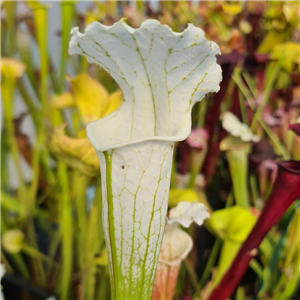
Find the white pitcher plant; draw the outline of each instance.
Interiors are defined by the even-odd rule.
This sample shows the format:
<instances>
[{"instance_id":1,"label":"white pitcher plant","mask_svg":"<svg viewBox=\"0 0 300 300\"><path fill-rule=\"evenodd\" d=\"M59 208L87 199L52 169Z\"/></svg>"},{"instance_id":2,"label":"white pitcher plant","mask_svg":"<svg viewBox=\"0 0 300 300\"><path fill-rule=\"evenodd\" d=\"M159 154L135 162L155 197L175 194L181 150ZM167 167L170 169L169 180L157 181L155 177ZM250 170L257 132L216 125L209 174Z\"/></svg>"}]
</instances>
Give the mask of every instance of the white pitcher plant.
<instances>
[{"instance_id":1,"label":"white pitcher plant","mask_svg":"<svg viewBox=\"0 0 300 300\"><path fill-rule=\"evenodd\" d=\"M183 201L178 203L177 207L171 209L168 218L165 230L161 249L158 261L157 271L155 276L154 287L152 295L152 300L163 299L167 300L172 298L174 294L178 276L182 261L188 256L192 249L193 245L193 241L190 235L180 228L179 225L188 228L194 222L200 226L202 225L205 219L209 218L209 214L205 205L201 203Z\"/></svg>"},{"instance_id":2,"label":"white pitcher plant","mask_svg":"<svg viewBox=\"0 0 300 300\"><path fill-rule=\"evenodd\" d=\"M173 32L167 25L161 25L157 20L147 20L137 29L130 28L123 19L111 26L107 26L94 22L88 25L84 34L79 32L78 28L73 29L68 53L84 55L90 63L94 63L102 67L113 77L120 87L124 96L121 106L113 113L87 126L87 135L97 152L100 162L103 197L103 224L110 265L112 299L151 299L152 288L166 220L173 149L174 142L183 140L189 135L191 128L191 110L194 104L204 98L207 93L218 92L221 79L221 69L216 62L216 54L219 54L219 47L213 42L207 41L202 30L190 24L182 33Z\"/></svg>"}]
</instances>

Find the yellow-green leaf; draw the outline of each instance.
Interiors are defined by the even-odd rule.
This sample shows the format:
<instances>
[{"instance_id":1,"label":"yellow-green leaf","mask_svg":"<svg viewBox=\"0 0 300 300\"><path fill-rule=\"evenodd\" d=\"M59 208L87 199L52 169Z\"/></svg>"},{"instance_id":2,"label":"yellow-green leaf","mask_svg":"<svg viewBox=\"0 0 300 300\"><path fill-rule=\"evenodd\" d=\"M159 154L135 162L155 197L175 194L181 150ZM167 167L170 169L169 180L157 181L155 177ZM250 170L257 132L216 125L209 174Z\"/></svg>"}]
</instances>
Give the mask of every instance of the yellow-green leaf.
<instances>
[{"instance_id":1,"label":"yellow-green leaf","mask_svg":"<svg viewBox=\"0 0 300 300\"><path fill-rule=\"evenodd\" d=\"M12 253L16 253L20 252L23 246L23 243L24 235L20 230L16 229L5 231L2 237L2 246L7 252Z\"/></svg>"},{"instance_id":2,"label":"yellow-green leaf","mask_svg":"<svg viewBox=\"0 0 300 300\"><path fill-rule=\"evenodd\" d=\"M81 115L84 125L103 117L104 116L104 112L108 104L109 99L109 95L106 89L98 82L86 74L81 74L71 80L71 90L73 95L75 99L76 105Z\"/></svg>"},{"instance_id":3,"label":"yellow-green leaf","mask_svg":"<svg viewBox=\"0 0 300 300\"><path fill-rule=\"evenodd\" d=\"M50 151L56 155L59 160L65 163L69 166L73 168L77 169L83 173L88 176L93 177L99 174L99 163L97 155L95 150L87 138L71 138L64 134L64 130L65 124L54 129L50 135L48 139L48 144Z\"/></svg>"},{"instance_id":4,"label":"yellow-green leaf","mask_svg":"<svg viewBox=\"0 0 300 300\"><path fill-rule=\"evenodd\" d=\"M117 109L121 104L122 103L123 95L121 90L118 90L113 93L109 95L109 97L107 105L103 112L103 116L105 116L111 113Z\"/></svg>"},{"instance_id":5,"label":"yellow-green leaf","mask_svg":"<svg viewBox=\"0 0 300 300\"><path fill-rule=\"evenodd\" d=\"M13 78L17 78L21 77L24 73L26 69L26 66L20 61L13 58L5 58L1 57L1 75L2 77Z\"/></svg>"},{"instance_id":6,"label":"yellow-green leaf","mask_svg":"<svg viewBox=\"0 0 300 300\"><path fill-rule=\"evenodd\" d=\"M55 99L54 107L57 109L63 109L67 108L76 107L76 103L74 98L72 94L69 92L67 92L62 94Z\"/></svg>"},{"instance_id":7,"label":"yellow-green leaf","mask_svg":"<svg viewBox=\"0 0 300 300\"><path fill-rule=\"evenodd\" d=\"M287 40L289 36L287 32L282 32L274 30L270 30L260 45L257 50L258 53L266 54L271 52L274 47L279 44L283 43Z\"/></svg>"},{"instance_id":8,"label":"yellow-green leaf","mask_svg":"<svg viewBox=\"0 0 300 300\"><path fill-rule=\"evenodd\" d=\"M243 7L243 3L238 1L234 1L229 2L223 2L222 5L223 11L228 14L232 16L234 16L238 14L242 11Z\"/></svg>"},{"instance_id":9,"label":"yellow-green leaf","mask_svg":"<svg viewBox=\"0 0 300 300\"><path fill-rule=\"evenodd\" d=\"M300 45L296 43L290 42L282 44L281 44L274 47L271 53L271 58L275 60L280 60L281 66L285 71L290 72L292 71L293 65L293 64L297 64L299 68L300 64Z\"/></svg>"},{"instance_id":10,"label":"yellow-green leaf","mask_svg":"<svg viewBox=\"0 0 300 300\"><path fill-rule=\"evenodd\" d=\"M195 191L191 189L170 189L169 196L169 207L173 207L177 206L179 202L185 201L193 203L194 202L199 202L199 198Z\"/></svg>"}]
</instances>

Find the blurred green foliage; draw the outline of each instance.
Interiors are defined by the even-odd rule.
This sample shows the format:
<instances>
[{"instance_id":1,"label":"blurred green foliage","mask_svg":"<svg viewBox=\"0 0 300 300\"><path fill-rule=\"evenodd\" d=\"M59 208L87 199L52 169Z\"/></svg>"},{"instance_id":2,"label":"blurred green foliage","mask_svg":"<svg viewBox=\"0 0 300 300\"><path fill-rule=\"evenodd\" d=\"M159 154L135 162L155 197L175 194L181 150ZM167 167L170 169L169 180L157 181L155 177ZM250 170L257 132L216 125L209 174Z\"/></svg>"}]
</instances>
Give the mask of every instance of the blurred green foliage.
<instances>
[{"instance_id":1,"label":"blurred green foliage","mask_svg":"<svg viewBox=\"0 0 300 300\"><path fill-rule=\"evenodd\" d=\"M202 101L193 108L193 128L201 127L209 132L209 139L202 155L186 143L179 143L174 156L170 197L170 208L180 201L199 201L208 205L212 217L205 224L214 245L205 242L202 237L203 231L191 230L196 245L203 243L209 256L201 270L183 266L180 272L175 299L182 299L186 296L196 299L204 299L221 278L251 229L272 187L276 173L275 157L300 160L300 138L288 130L289 123L295 123L300 114L299 60L300 24L300 9L298 1L166 1L158 2L157 10L147 1L116 1L90 2L85 10L80 8L80 2L70 1L43 4L37 1L14 2L1 1L1 83L3 118L1 141L1 227L2 240L1 261L7 271L62 299L110 299L108 268L102 226L101 190L97 155L85 136L85 124L111 113L121 104L122 95L115 82L102 70L88 63L81 57L68 57L68 46L71 28L78 25L82 32L88 23L97 20L109 26L124 16L131 27L139 27L143 20L154 18L176 31L183 31L189 22L202 28L208 39L215 41L223 51L220 60L224 77L221 92L208 101ZM267 236L250 265L256 275L239 286L238 293L247 299L291 299L297 291L300 275L299 206L296 202L290 210L291 217L285 217ZM270 156L266 148L259 149L251 142L244 148L242 163L236 163L236 154L222 154L219 148L220 142L226 135L219 121L219 113L231 111L256 134L268 142L275 154ZM49 45L49 21L61 23L59 45ZM204 253L194 251L188 260L193 266L197 265ZM57 20L49 19L49 8L59 6ZM30 137L22 125L24 120L31 122L34 129ZM16 114L20 100L26 107L23 114ZM23 290L20 299L37 299ZM60 49L59 57L50 56L53 46ZM24 171L24 164L30 167L32 175L30 180Z\"/></svg>"}]
</instances>

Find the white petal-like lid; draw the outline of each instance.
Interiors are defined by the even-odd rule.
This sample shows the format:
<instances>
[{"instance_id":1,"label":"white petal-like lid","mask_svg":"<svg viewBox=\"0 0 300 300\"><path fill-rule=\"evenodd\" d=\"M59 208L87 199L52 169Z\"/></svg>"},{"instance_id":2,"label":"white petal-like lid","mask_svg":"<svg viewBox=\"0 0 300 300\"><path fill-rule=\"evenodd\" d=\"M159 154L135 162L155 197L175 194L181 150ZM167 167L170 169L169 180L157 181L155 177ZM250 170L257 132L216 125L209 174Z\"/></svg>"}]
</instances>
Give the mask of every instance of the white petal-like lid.
<instances>
[{"instance_id":1,"label":"white petal-like lid","mask_svg":"<svg viewBox=\"0 0 300 300\"><path fill-rule=\"evenodd\" d=\"M193 222L197 223L199 226L202 225L205 219L209 218L209 213L208 213L205 205L201 203L195 202L192 203L190 202L183 201L178 203L178 205L174 208L170 210L169 217L167 223L172 224L176 223L180 224L184 227L188 228L191 224Z\"/></svg>"},{"instance_id":2,"label":"white petal-like lid","mask_svg":"<svg viewBox=\"0 0 300 300\"><path fill-rule=\"evenodd\" d=\"M221 78L221 68L216 62L216 54L220 53L219 48L215 43L205 39L203 31L191 24L181 33L174 32L166 25L161 25L157 20L148 20L142 23L140 28L134 29L127 25L123 19L111 26L107 26L94 22L88 25L84 34L79 32L78 27L72 30L72 38L69 45L69 54L83 54L90 63L98 64L114 78L122 90L124 97L122 105L113 113L97 121L90 123L87 128L87 135L96 149L101 151L122 146L128 144L151 139L177 141L185 139L190 134L191 124L191 109L194 104L204 98L207 93L218 91Z\"/></svg>"},{"instance_id":3,"label":"white petal-like lid","mask_svg":"<svg viewBox=\"0 0 300 300\"><path fill-rule=\"evenodd\" d=\"M246 124L240 122L238 118L233 114L230 112L226 112L221 115L222 124L223 128L227 131L233 136L235 137L239 137L242 141L247 142L254 141L252 142L257 142L261 139L260 138L259 136L253 134L250 129Z\"/></svg>"}]
</instances>

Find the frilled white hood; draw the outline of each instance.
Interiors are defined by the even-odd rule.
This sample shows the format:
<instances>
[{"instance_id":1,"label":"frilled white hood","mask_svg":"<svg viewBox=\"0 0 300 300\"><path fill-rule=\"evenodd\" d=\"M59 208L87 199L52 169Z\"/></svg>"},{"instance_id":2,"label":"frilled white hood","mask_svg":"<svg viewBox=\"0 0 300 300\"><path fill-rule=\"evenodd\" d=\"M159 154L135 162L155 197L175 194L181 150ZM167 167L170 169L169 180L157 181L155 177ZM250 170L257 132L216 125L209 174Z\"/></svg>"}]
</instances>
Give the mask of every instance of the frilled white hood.
<instances>
[{"instance_id":1,"label":"frilled white hood","mask_svg":"<svg viewBox=\"0 0 300 300\"><path fill-rule=\"evenodd\" d=\"M87 26L84 34L80 33L77 27L73 29L70 44L69 53L84 55L89 62L99 65L111 75L119 85L123 92L124 100L120 108L110 115L92 123L87 128L87 135L96 149L102 151L141 141L154 139L158 140L173 141L183 140L189 135L191 128L191 110L193 105L202 99L208 93L218 91L221 78L221 68L216 62L216 54L220 53L219 48L215 43L205 39L203 31L191 24L181 33L173 32L167 25L161 25L157 20L148 20L142 23L140 28L134 29L127 25L123 19L111 26L107 26L94 22Z\"/></svg>"}]
</instances>

